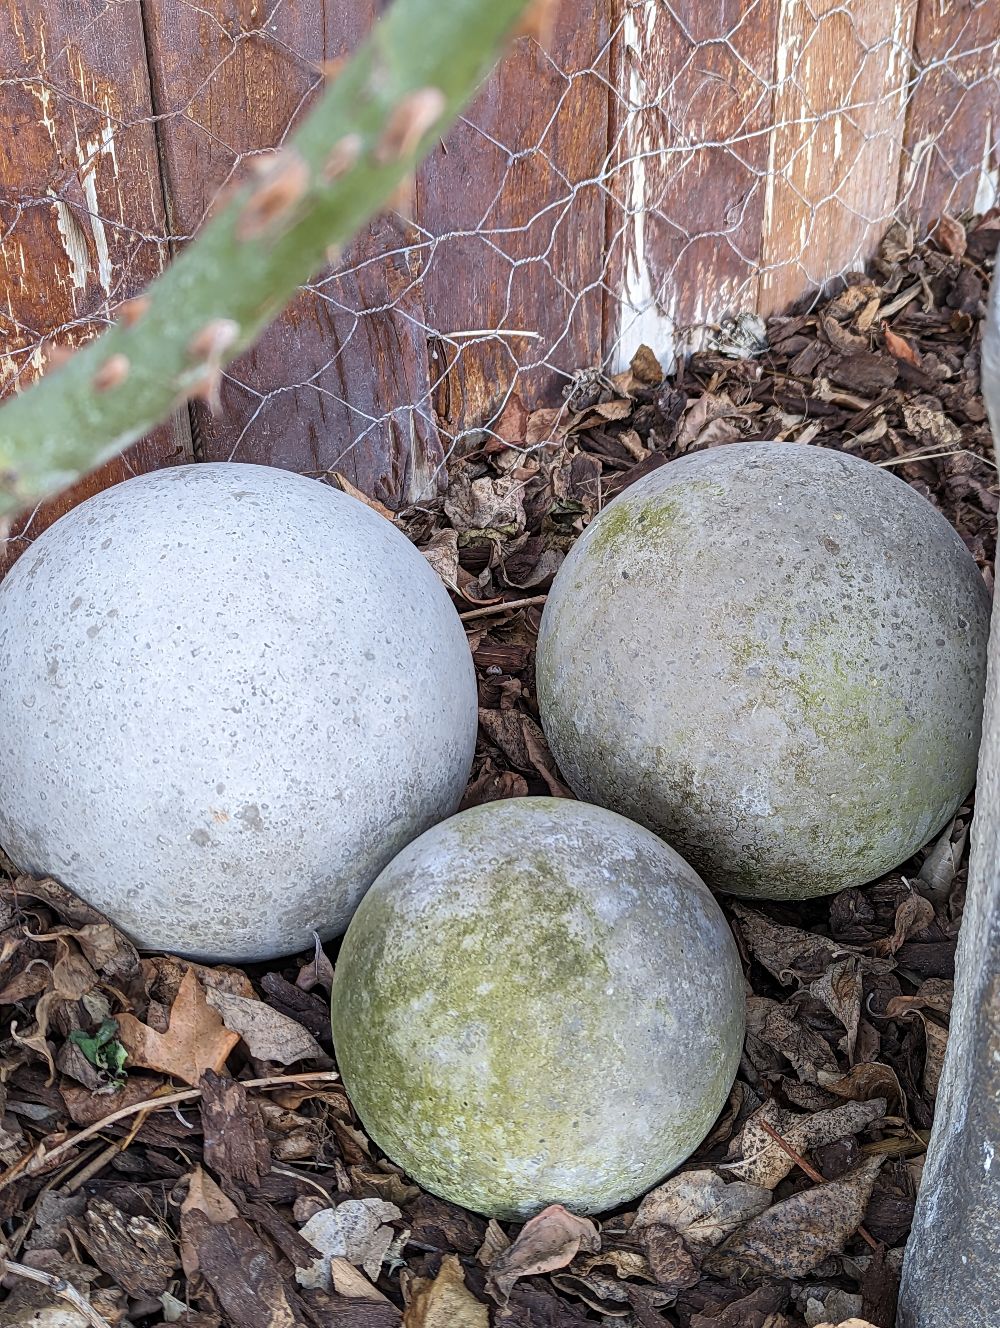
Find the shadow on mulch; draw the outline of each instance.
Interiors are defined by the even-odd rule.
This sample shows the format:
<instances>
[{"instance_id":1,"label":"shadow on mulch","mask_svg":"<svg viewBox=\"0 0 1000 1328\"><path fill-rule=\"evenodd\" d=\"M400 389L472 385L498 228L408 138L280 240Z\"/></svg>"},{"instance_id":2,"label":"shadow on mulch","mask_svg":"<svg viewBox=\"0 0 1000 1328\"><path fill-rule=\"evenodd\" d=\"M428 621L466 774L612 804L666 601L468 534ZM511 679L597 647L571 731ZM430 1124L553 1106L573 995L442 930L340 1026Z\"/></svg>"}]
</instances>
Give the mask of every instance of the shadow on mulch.
<instances>
[{"instance_id":1,"label":"shadow on mulch","mask_svg":"<svg viewBox=\"0 0 1000 1328\"><path fill-rule=\"evenodd\" d=\"M0 879L0 1225L10 1270L0 1291L0 1324L62 1326L178 1323L183 1328L393 1328L568 1328L597 1323L633 1328L799 1328L861 1316L877 1326L893 1323L898 1271L933 1113L951 1002L954 949L965 893L968 805L935 844L877 883L797 905L726 903L751 985L745 1053L730 1099L712 1132L679 1174L644 1199L595 1223L552 1209L522 1228L483 1219L422 1192L368 1142L334 1073L327 996L337 945L275 968L192 965L168 956L142 958L105 919L53 882ZM543 598L567 548L606 501L653 468L690 451L760 436L842 449L893 469L948 515L991 582L999 485L978 382L979 328L1000 222L993 212L968 229L946 220L933 243L917 246L901 225L889 231L874 268L810 312L760 321L746 315L717 330L712 344L669 379L645 347L624 374L578 373L561 407L528 412L515 396L476 449L454 458L445 497L394 518L434 564L463 612L479 676L481 735L465 805L529 793L568 794L540 731L533 683L533 653Z\"/></svg>"}]
</instances>

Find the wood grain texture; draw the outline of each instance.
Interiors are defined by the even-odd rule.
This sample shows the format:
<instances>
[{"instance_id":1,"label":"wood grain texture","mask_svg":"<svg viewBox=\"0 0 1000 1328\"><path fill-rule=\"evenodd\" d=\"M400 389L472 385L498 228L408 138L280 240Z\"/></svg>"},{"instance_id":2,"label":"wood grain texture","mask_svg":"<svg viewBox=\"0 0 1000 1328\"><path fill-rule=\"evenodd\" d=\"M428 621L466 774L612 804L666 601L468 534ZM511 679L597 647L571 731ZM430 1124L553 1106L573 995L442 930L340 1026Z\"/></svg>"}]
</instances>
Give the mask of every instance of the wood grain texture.
<instances>
[{"instance_id":1,"label":"wood grain texture","mask_svg":"<svg viewBox=\"0 0 1000 1328\"><path fill-rule=\"evenodd\" d=\"M411 229L387 217L363 233L336 268L304 290L251 351L239 359L224 376L218 415L199 404L195 409L197 451L202 459L254 461L316 474L341 470L354 484L395 507L425 494L429 475L437 477L442 451L429 409L429 383L418 288L410 267ZM180 0L161 0L149 10L152 77L172 229L182 240L193 234L225 185L251 168L253 156L280 143L311 102L322 82L321 64L351 51L368 31L377 9L373 1L325 5L320 16L312 5L261 5L254 0L211 0L197 7Z\"/></svg>"},{"instance_id":2,"label":"wood grain texture","mask_svg":"<svg viewBox=\"0 0 1000 1328\"><path fill-rule=\"evenodd\" d=\"M783 0L776 41L776 89L759 305L764 314L784 309L808 292L819 290L872 255L894 211L913 30L918 0Z\"/></svg>"},{"instance_id":3,"label":"wood grain texture","mask_svg":"<svg viewBox=\"0 0 1000 1328\"><path fill-rule=\"evenodd\" d=\"M420 253L425 316L429 324L435 406L450 446L462 430L481 428L497 414L513 384L528 405L559 398L559 389L573 370L593 363L600 349L605 196L599 179L606 152L608 113L608 7L563 4L547 54L533 40L521 39L498 67L441 149L431 153L417 176L416 213L423 240Z\"/></svg>"},{"instance_id":4,"label":"wood grain texture","mask_svg":"<svg viewBox=\"0 0 1000 1328\"><path fill-rule=\"evenodd\" d=\"M138 3L107 4L106 0L47 0L40 10L36 0L11 0L0 12L0 125L0 335L0 395L24 388L42 371L45 353L54 345L76 346L106 325L117 304L139 291L159 270L165 258L165 222L151 109L141 14ZM15 522L0 555L0 575L38 533L81 498L125 476L186 458L183 420L162 427L84 482Z\"/></svg>"},{"instance_id":5,"label":"wood grain texture","mask_svg":"<svg viewBox=\"0 0 1000 1328\"><path fill-rule=\"evenodd\" d=\"M907 116L899 183L899 202L907 214L925 228L944 213L956 215L968 210L985 210L997 203L1000 184L1000 4L995 0L920 0L913 45L916 84Z\"/></svg>"},{"instance_id":6,"label":"wood grain texture","mask_svg":"<svg viewBox=\"0 0 1000 1328\"><path fill-rule=\"evenodd\" d=\"M729 313L756 306L772 107L772 69L779 0L712 0L677 0L669 6L639 4L619 2L611 75L617 94L612 100L611 194L615 200L608 213L608 287L605 323L605 355L615 369L623 368L641 341L652 346L666 366L698 342L703 326Z\"/></svg>"}]
</instances>

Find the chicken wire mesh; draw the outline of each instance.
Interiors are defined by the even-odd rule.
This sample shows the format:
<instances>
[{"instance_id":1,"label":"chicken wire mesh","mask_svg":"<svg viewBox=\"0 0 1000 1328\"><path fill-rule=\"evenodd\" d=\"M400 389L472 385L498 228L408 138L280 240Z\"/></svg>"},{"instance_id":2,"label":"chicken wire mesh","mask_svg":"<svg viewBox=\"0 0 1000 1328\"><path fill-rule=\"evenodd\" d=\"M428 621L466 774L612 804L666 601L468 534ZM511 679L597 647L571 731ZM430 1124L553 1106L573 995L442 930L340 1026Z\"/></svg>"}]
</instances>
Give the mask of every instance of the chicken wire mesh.
<instances>
[{"instance_id":1,"label":"chicken wire mesh","mask_svg":"<svg viewBox=\"0 0 1000 1328\"><path fill-rule=\"evenodd\" d=\"M410 202L375 224L302 291L291 310L224 376L219 413L190 408L193 454L212 459L263 460L318 474L340 472L395 507L432 492L450 456L497 423L514 393L530 405L556 400L581 366L614 373L645 341L665 365L708 338L753 340L760 328L739 315L772 313L815 295L863 264L894 217L924 231L942 215L986 211L997 203L1000 48L997 1L886 0L612 1L591 6L564 5L547 50L523 40L418 175ZM5 270L3 386L17 391L43 369L52 346L76 344L96 331L188 241L228 188L280 142L310 103L336 57L356 44L374 18L372 6L328 4L321 19L295 0L87 0L75 6L15 0L0 23L5 58L0 232ZM161 463L162 451L125 461L126 468ZM30 520L13 538L31 538Z\"/></svg>"}]
</instances>

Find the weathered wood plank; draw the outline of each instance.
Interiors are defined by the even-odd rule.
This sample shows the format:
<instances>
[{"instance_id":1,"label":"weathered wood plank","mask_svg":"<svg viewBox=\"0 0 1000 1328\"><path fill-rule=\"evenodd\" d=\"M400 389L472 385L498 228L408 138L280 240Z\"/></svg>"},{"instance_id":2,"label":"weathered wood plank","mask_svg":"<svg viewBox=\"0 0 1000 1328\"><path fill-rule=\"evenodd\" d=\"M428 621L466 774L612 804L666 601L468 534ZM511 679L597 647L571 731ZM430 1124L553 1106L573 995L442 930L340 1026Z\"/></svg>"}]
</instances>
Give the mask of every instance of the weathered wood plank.
<instances>
[{"instance_id":1,"label":"weathered wood plank","mask_svg":"<svg viewBox=\"0 0 1000 1328\"><path fill-rule=\"evenodd\" d=\"M435 405L450 445L463 429L476 429L496 415L513 383L529 405L555 396L567 373L596 361L600 351L605 197L599 178L606 151L608 114L608 6L563 4L547 55L533 40L521 39L505 58L442 148L432 153L420 171L417 186L417 220L425 240L420 249L425 316L430 327Z\"/></svg>"},{"instance_id":2,"label":"weathered wood plank","mask_svg":"<svg viewBox=\"0 0 1000 1328\"><path fill-rule=\"evenodd\" d=\"M894 210L909 74L909 56L918 0L819 0L811 5L798 0L782 0L776 47L776 94L761 276L760 307L764 314L781 309L854 267L859 269L873 252Z\"/></svg>"},{"instance_id":3,"label":"weathered wood plank","mask_svg":"<svg viewBox=\"0 0 1000 1328\"><path fill-rule=\"evenodd\" d=\"M315 282L224 377L219 413L195 406L198 456L258 462L319 474L335 469L384 502L394 506L420 497L441 459L440 443L428 407L430 394L419 296L409 264L410 231L385 218L360 237L332 275ZM322 80L321 64L347 53L365 35L378 9L374 1L324 5L321 18L311 5L259 5L253 0L211 0L197 7L180 0L162 0L148 12L152 76L172 227L181 238L192 235L224 185L249 166L252 156L279 143L312 100Z\"/></svg>"},{"instance_id":4,"label":"weathered wood plank","mask_svg":"<svg viewBox=\"0 0 1000 1328\"><path fill-rule=\"evenodd\" d=\"M614 368L623 368L641 341L650 345L666 365L697 343L702 326L728 313L756 307L768 162L768 131L772 113L772 71L779 0L761 0L748 8L741 0L678 0L669 6L620 3L612 59L612 136L610 188L614 201L609 210L605 350Z\"/></svg>"},{"instance_id":5,"label":"weathered wood plank","mask_svg":"<svg viewBox=\"0 0 1000 1328\"><path fill-rule=\"evenodd\" d=\"M956 215L968 210L983 211L996 204L1000 187L1000 7L994 2L977 4L947 0L921 0L913 42L914 88L907 119L899 183L899 204L923 228L945 213Z\"/></svg>"},{"instance_id":6,"label":"weathered wood plank","mask_svg":"<svg viewBox=\"0 0 1000 1328\"><path fill-rule=\"evenodd\" d=\"M139 3L108 5L98 0L48 0L41 12L34 0L13 0L0 11L0 121L5 127L0 139L0 336L0 395L19 390L39 375L47 349L78 344L106 324L118 303L136 293L159 271L165 256L165 229ZM41 529L83 497L127 475L185 458L185 432L175 424L160 429L83 483L14 524L11 538L0 551L0 575Z\"/></svg>"}]
</instances>

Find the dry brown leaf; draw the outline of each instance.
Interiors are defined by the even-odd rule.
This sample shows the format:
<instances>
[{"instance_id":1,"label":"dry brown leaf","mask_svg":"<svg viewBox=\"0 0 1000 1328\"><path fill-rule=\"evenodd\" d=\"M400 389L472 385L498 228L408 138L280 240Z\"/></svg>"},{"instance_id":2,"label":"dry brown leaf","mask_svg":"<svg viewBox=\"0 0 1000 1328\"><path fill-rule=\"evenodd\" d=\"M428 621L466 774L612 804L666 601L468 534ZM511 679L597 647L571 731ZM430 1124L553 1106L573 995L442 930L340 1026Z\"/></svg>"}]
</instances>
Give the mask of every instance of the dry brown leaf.
<instances>
[{"instance_id":1,"label":"dry brown leaf","mask_svg":"<svg viewBox=\"0 0 1000 1328\"><path fill-rule=\"evenodd\" d=\"M330 1258L340 1257L360 1266L372 1281L377 1279L384 1259L396 1235L395 1230L387 1224L402 1217L397 1205L375 1198L347 1200L333 1207L327 1207L314 1214L301 1229L300 1235L319 1252L319 1257L309 1267L296 1269L296 1279L301 1286L330 1290L331 1284Z\"/></svg>"},{"instance_id":2,"label":"dry brown leaf","mask_svg":"<svg viewBox=\"0 0 1000 1328\"><path fill-rule=\"evenodd\" d=\"M886 322L882 322L882 328L886 349L897 359L915 365L919 363L919 357L907 340L893 331Z\"/></svg>"},{"instance_id":3,"label":"dry brown leaf","mask_svg":"<svg viewBox=\"0 0 1000 1328\"><path fill-rule=\"evenodd\" d=\"M496 1258L510 1248L511 1242L495 1218L490 1218L487 1227L484 1239L475 1256L480 1265L487 1268L491 1267Z\"/></svg>"},{"instance_id":4,"label":"dry brown leaf","mask_svg":"<svg viewBox=\"0 0 1000 1328\"><path fill-rule=\"evenodd\" d=\"M458 543L458 535L456 530L450 527L445 527L435 532L430 541L418 550L430 564L446 587L459 594L458 578L459 574Z\"/></svg>"},{"instance_id":5,"label":"dry brown leaf","mask_svg":"<svg viewBox=\"0 0 1000 1328\"><path fill-rule=\"evenodd\" d=\"M239 1034L226 1029L220 1016L208 1003L205 992L190 967L185 973L170 1011L169 1024L166 1033L159 1033L130 1014L118 1015L119 1037L132 1063L178 1078L195 1086L206 1068L220 1072L239 1039Z\"/></svg>"},{"instance_id":6,"label":"dry brown leaf","mask_svg":"<svg viewBox=\"0 0 1000 1328\"><path fill-rule=\"evenodd\" d=\"M880 1097L885 1098L889 1102L903 1102L903 1093L896 1073L890 1066L875 1062L859 1062L845 1075L820 1071L817 1077L818 1082L823 1088L839 1097L856 1101L870 1101Z\"/></svg>"},{"instance_id":7,"label":"dry brown leaf","mask_svg":"<svg viewBox=\"0 0 1000 1328\"><path fill-rule=\"evenodd\" d=\"M941 247L955 258L960 258L964 256L967 246L967 237L965 228L960 221L947 214L943 214L939 220L933 236Z\"/></svg>"},{"instance_id":8,"label":"dry brown leaf","mask_svg":"<svg viewBox=\"0 0 1000 1328\"><path fill-rule=\"evenodd\" d=\"M747 1120L739 1134L731 1143L727 1156L739 1160L723 1164L723 1169L732 1176L772 1190L796 1165L786 1149L762 1127L766 1123L794 1152L801 1155L813 1149L861 1131L886 1114L886 1100L880 1098L869 1102L852 1102L807 1116L783 1109L771 1098Z\"/></svg>"},{"instance_id":9,"label":"dry brown leaf","mask_svg":"<svg viewBox=\"0 0 1000 1328\"><path fill-rule=\"evenodd\" d=\"M846 1035L839 1045L846 1055L849 1063L853 1062L861 1012L862 988L860 964L856 956L847 955L832 964L821 977L809 985L808 991L824 1004L845 1027Z\"/></svg>"},{"instance_id":10,"label":"dry brown leaf","mask_svg":"<svg viewBox=\"0 0 1000 1328\"><path fill-rule=\"evenodd\" d=\"M314 955L312 960L301 968L295 980L295 987L308 993L317 986L321 986L329 993L332 987L334 969L324 950L318 933L313 932L314 942Z\"/></svg>"},{"instance_id":11,"label":"dry brown leaf","mask_svg":"<svg viewBox=\"0 0 1000 1328\"><path fill-rule=\"evenodd\" d=\"M764 915L735 901L731 907L738 920L739 929L754 957L783 985L789 985L796 979L807 984L821 977L833 963L848 955L855 955L863 972L874 974L890 973L895 966L891 959L869 957L856 947L838 943L827 937L775 923Z\"/></svg>"},{"instance_id":12,"label":"dry brown leaf","mask_svg":"<svg viewBox=\"0 0 1000 1328\"><path fill-rule=\"evenodd\" d=\"M728 1183L711 1170L701 1169L672 1177L645 1197L639 1207L632 1230L638 1232L650 1227L668 1227L679 1233L691 1249L702 1251L717 1245L738 1227L767 1208L772 1200L770 1190L760 1185L737 1180Z\"/></svg>"},{"instance_id":13,"label":"dry brown leaf","mask_svg":"<svg viewBox=\"0 0 1000 1328\"><path fill-rule=\"evenodd\" d=\"M232 1202L222 1191L203 1168L198 1165L190 1175L187 1195L181 1205L181 1214L195 1210L203 1213L213 1225L222 1224L238 1216L238 1210Z\"/></svg>"},{"instance_id":14,"label":"dry brown leaf","mask_svg":"<svg viewBox=\"0 0 1000 1328\"><path fill-rule=\"evenodd\" d=\"M506 1301L515 1283L521 1278L555 1270L567 1266L579 1251L594 1252L600 1250L600 1238L596 1226L590 1220L571 1213L561 1205L551 1205L526 1223L510 1248L495 1258L490 1269L490 1285L502 1302Z\"/></svg>"},{"instance_id":15,"label":"dry brown leaf","mask_svg":"<svg viewBox=\"0 0 1000 1328\"><path fill-rule=\"evenodd\" d=\"M705 1267L718 1276L729 1276L749 1270L776 1277L803 1277L832 1254L841 1252L862 1221L878 1173L884 1161L883 1157L872 1157L839 1179L794 1194L751 1221L705 1258Z\"/></svg>"},{"instance_id":16,"label":"dry brown leaf","mask_svg":"<svg viewBox=\"0 0 1000 1328\"><path fill-rule=\"evenodd\" d=\"M896 910L893 936L878 940L874 947L876 953L882 955L896 953L909 937L931 925L936 917L933 905L930 901L914 891L908 894L901 902Z\"/></svg>"},{"instance_id":17,"label":"dry brown leaf","mask_svg":"<svg viewBox=\"0 0 1000 1328\"><path fill-rule=\"evenodd\" d=\"M332 1288L339 1295L348 1299L368 1301L372 1303L388 1305L392 1303L369 1281L367 1277L348 1260L341 1256L333 1256L330 1260L330 1272Z\"/></svg>"},{"instance_id":18,"label":"dry brown leaf","mask_svg":"<svg viewBox=\"0 0 1000 1328\"><path fill-rule=\"evenodd\" d=\"M807 1083L815 1083L819 1073L825 1071L839 1073L839 1068L828 1044L781 1004L766 997L750 997L747 1001L747 1052L752 1061L756 1060L757 1042L763 1047L777 1051L794 1067L800 1080Z\"/></svg>"},{"instance_id":19,"label":"dry brown leaf","mask_svg":"<svg viewBox=\"0 0 1000 1328\"><path fill-rule=\"evenodd\" d=\"M911 1010L930 1009L945 1015L950 1015L954 992L954 983L950 980L939 978L928 978L923 981L914 995L893 997L887 1004L884 1012L885 1018L896 1019Z\"/></svg>"},{"instance_id":20,"label":"dry brown leaf","mask_svg":"<svg viewBox=\"0 0 1000 1328\"><path fill-rule=\"evenodd\" d=\"M485 475L473 480L469 479L465 471L459 470L452 478L444 503L445 512L455 529L461 534L471 531L504 531L517 533L525 528L526 518L523 500L524 482L507 475L497 476Z\"/></svg>"},{"instance_id":21,"label":"dry brown leaf","mask_svg":"<svg viewBox=\"0 0 1000 1328\"><path fill-rule=\"evenodd\" d=\"M448 1253L443 1259L439 1273L434 1280L418 1279L414 1282L409 1303L404 1314L403 1328L489 1328L489 1314L487 1307L468 1290L458 1256Z\"/></svg>"},{"instance_id":22,"label":"dry brown leaf","mask_svg":"<svg viewBox=\"0 0 1000 1328\"><path fill-rule=\"evenodd\" d=\"M663 370L657 357L648 345L642 343L631 358L629 368L633 376L642 383L652 386L658 385L664 378Z\"/></svg>"},{"instance_id":23,"label":"dry brown leaf","mask_svg":"<svg viewBox=\"0 0 1000 1328\"><path fill-rule=\"evenodd\" d=\"M958 426L939 409L912 401L903 401L901 405L901 412L907 429L921 444L930 444L945 449L959 448L962 443L962 434Z\"/></svg>"},{"instance_id":24,"label":"dry brown leaf","mask_svg":"<svg viewBox=\"0 0 1000 1328\"><path fill-rule=\"evenodd\" d=\"M925 1032L925 1060L922 1083L925 1093L933 1102L936 1098L942 1072L948 1037L948 1031L921 1013L919 1013Z\"/></svg>"},{"instance_id":25,"label":"dry brown leaf","mask_svg":"<svg viewBox=\"0 0 1000 1328\"><path fill-rule=\"evenodd\" d=\"M302 1060L316 1060L321 1066L329 1066L332 1062L315 1038L296 1020L279 1012L256 998L251 999L211 988L206 994L208 1004L219 1014L225 1027L241 1038L255 1059L289 1065Z\"/></svg>"},{"instance_id":26,"label":"dry brown leaf","mask_svg":"<svg viewBox=\"0 0 1000 1328\"><path fill-rule=\"evenodd\" d=\"M383 504L355 486L342 473L334 471L332 477L343 492L366 505L388 520L393 521L396 515Z\"/></svg>"},{"instance_id":27,"label":"dry brown leaf","mask_svg":"<svg viewBox=\"0 0 1000 1328\"><path fill-rule=\"evenodd\" d=\"M876 1326L869 1321L857 1317L853 1317L846 1320L842 1320L839 1324L835 1325L829 1322L818 1324L815 1328L876 1328Z\"/></svg>"}]
</instances>

